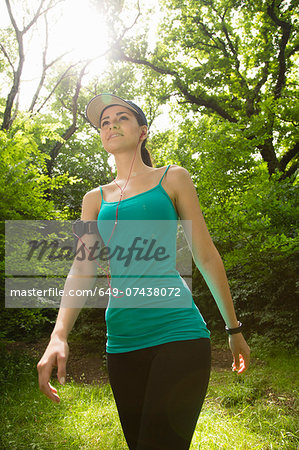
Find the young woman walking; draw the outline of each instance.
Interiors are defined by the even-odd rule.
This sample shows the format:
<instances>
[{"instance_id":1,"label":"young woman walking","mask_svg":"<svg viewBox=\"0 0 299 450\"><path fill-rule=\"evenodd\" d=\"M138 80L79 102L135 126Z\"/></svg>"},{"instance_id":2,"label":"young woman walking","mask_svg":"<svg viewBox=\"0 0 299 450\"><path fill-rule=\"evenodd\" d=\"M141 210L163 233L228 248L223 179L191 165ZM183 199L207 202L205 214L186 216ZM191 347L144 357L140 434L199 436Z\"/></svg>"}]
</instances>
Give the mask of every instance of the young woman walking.
<instances>
[{"instance_id":1,"label":"young woman walking","mask_svg":"<svg viewBox=\"0 0 299 450\"><path fill-rule=\"evenodd\" d=\"M130 450L185 450L189 448L206 393L209 381L211 361L209 332L186 284L176 269L175 246L178 220L192 224L192 229L185 229L195 264L201 272L216 302L225 323L233 358L233 370L243 373L248 367L250 350L242 334L242 324L237 320L223 263L207 229L194 185L187 170L176 165L154 168L149 154L145 147L148 129L146 117L141 109L134 103L109 94L101 94L90 101L87 108L87 117L94 126L100 129L101 140L106 151L114 156L117 173L116 180L89 192L83 198L81 220L86 221L97 221L99 231L107 247L127 249L127 257L111 258L110 263L112 286L117 289L110 297L106 312L107 334L107 360L109 377L124 434ZM59 402L58 391L49 384L53 366L58 366L58 379L64 385L68 352L67 338L81 309L71 307L60 308L55 326L48 346L38 365L40 390L54 401ZM95 261L78 264L75 260L65 285L65 291L71 288L91 285L96 270ZM85 234L83 239L87 248L92 241L93 236ZM144 248L150 244L152 248L152 256ZM140 295L132 296L134 287Z\"/></svg>"}]
</instances>

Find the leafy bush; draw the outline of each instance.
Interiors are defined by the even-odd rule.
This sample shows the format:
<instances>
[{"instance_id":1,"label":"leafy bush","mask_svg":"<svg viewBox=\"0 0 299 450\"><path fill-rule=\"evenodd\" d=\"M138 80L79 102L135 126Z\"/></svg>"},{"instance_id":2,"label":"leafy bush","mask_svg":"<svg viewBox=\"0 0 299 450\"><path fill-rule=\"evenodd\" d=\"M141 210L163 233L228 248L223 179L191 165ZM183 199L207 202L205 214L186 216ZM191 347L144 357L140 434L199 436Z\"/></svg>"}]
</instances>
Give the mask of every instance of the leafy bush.
<instances>
[{"instance_id":1,"label":"leafy bush","mask_svg":"<svg viewBox=\"0 0 299 450\"><path fill-rule=\"evenodd\" d=\"M53 326L57 312L53 310L25 308L20 309L0 308L0 339L19 340L33 340L38 338L46 331L48 332Z\"/></svg>"}]
</instances>

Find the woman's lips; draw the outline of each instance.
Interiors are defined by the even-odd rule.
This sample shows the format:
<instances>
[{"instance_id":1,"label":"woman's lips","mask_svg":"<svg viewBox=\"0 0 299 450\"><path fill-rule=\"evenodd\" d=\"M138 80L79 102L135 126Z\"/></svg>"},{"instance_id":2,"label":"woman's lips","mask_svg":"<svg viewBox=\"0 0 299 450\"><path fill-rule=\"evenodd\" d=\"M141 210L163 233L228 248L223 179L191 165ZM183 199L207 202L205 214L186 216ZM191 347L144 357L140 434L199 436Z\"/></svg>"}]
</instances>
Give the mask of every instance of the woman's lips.
<instances>
[{"instance_id":1,"label":"woman's lips","mask_svg":"<svg viewBox=\"0 0 299 450\"><path fill-rule=\"evenodd\" d=\"M122 136L122 134L118 133L114 133L110 135L109 140L114 138L117 137Z\"/></svg>"}]
</instances>

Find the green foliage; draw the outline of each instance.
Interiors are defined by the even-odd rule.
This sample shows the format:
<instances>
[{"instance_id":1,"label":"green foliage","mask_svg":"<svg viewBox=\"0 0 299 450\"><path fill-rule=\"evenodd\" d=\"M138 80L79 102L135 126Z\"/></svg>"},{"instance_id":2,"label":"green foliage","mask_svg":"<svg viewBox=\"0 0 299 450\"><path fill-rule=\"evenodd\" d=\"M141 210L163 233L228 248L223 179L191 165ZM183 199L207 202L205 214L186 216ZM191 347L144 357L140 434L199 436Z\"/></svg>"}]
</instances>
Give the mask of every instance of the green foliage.
<instances>
[{"instance_id":1,"label":"green foliage","mask_svg":"<svg viewBox=\"0 0 299 450\"><path fill-rule=\"evenodd\" d=\"M199 113L206 117L222 119L230 124L237 124L242 134L242 141L246 141L252 156L259 152L262 159L266 162L269 175L279 170L286 176L293 174L298 166L298 130L296 113L298 109L297 102L298 92L296 86L297 71L298 67L296 62L298 17L293 2L268 2L264 1L250 2L225 2L221 0L205 1L190 0L183 2L178 0L160 2L162 16L159 26L159 37L154 50L145 47L134 37L134 43L129 39L123 41L118 54L119 59L135 63L142 71L144 83L148 83L148 77L154 80L158 77L163 88L160 93L149 87L149 93L159 98L160 103L175 97L179 104L178 115L189 115L191 119ZM150 74L149 67L154 74Z\"/></svg>"},{"instance_id":2,"label":"green foliage","mask_svg":"<svg viewBox=\"0 0 299 450\"><path fill-rule=\"evenodd\" d=\"M17 46L15 38L14 31L12 28L2 28L0 31L0 41L5 43L5 49L7 56L5 56L3 52L0 52L0 66L1 82L11 82L13 77L12 69L8 61L7 57L8 55L10 62L13 64L15 64L17 56Z\"/></svg>"},{"instance_id":3,"label":"green foliage","mask_svg":"<svg viewBox=\"0 0 299 450\"><path fill-rule=\"evenodd\" d=\"M233 193L223 201L212 205L208 208L207 221L210 225L212 235L217 243L225 265L238 312L247 324L248 330L257 330L265 333L275 341L283 338L292 345L298 344L297 324L298 320L298 305L296 301L296 262L298 258L298 207L296 199L297 186L290 183L280 183L273 178L268 181L266 169L261 166L256 171L254 178L250 187L245 185L243 192Z\"/></svg>"},{"instance_id":4,"label":"green foliage","mask_svg":"<svg viewBox=\"0 0 299 450\"><path fill-rule=\"evenodd\" d=\"M105 351L106 345L106 334L105 313L105 309L101 308L93 309L95 308L84 308L81 312L76 322L71 335L71 339L78 341L90 342L97 345L97 349L103 356L105 359L106 355Z\"/></svg>"},{"instance_id":5,"label":"green foliage","mask_svg":"<svg viewBox=\"0 0 299 450\"><path fill-rule=\"evenodd\" d=\"M48 191L53 190L60 190L68 183L72 181L65 173L51 178L45 174L47 155L40 150L39 146L47 142L55 142L60 139L55 126L50 124L42 124L38 121L34 121L27 116L17 119L8 131L0 131L0 193L1 197L0 216L4 220L64 219L68 217L64 206L60 212L56 207L53 200L49 198ZM49 327L53 320L53 311L28 309L17 309L19 310L1 308L0 313L1 336L11 339L33 338ZM2 261L4 261L4 235L2 235L1 244ZM4 263L1 263L1 280L4 281ZM1 298L5 293L1 290Z\"/></svg>"},{"instance_id":6,"label":"green foliage","mask_svg":"<svg viewBox=\"0 0 299 450\"><path fill-rule=\"evenodd\" d=\"M23 308L21 309L1 309L0 314L0 339L7 339L16 341L33 340L41 336L43 332L48 331L52 328L57 314L56 311L27 308Z\"/></svg>"},{"instance_id":7,"label":"green foliage","mask_svg":"<svg viewBox=\"0 0 299 450\"><path fill-rule=\"evenodd\" d=\"M16 384L20 382L28 381L34 374L34 368L32 359L26 354L18 351L9 352L6 348L6 343L1 339L0 347L3 360L1 365L0 376L0 385L2 389L9 386L9 382L10 383L14 382Z\"/></svg>"},{"instance_id":8,"label":"green foliage","mask_svg":"<svg viewBox=\"0 0 299 450\"><path fill-rule=\"evenodd\" d=\"M66 206L69 210L69 219L75 219L80 217L82 200L84 195L89 191L97 187L110 181L111 175L107 162L109 154L102 148L100 138L98 134L88 134L84 130L79 138L76 136L68 141L56 159L56 163L53 172L54 176L61 176L67 172L69 178L75 180L75 183L70 183L62 189L53 191L51 198L54 201L56 208L63 210Z\"/></svg>"},{"instance_id":9,"label":"green foliage","mask_svg":"<svg viewBox=\"0 0 299 450\"><path fill-rule=\"evenodd\" d=\"M56 141L59 137L51 125L43 126L37 124L28 118L24 117L23 119L16 120L13 127L6 131L0 131L0 193L2 200L0 210L0 217L7 220L30 219L41 219L62 218L66 215L55 210L54 203L46 197L48 190L60 188L69 182L67 175L60 175L54 178L51 178L45 174L46 162L47 156L39 150L37 141Z\"/></svg>"},{"instance_id":10,"label":"green foliage","mask_svg":"<svg viewBox=\"0 0 299 450\"><path fill-rule=\"evenodd\" d=\"M159 166L168 163L178 164L188 169L196 186L199 199L207 225L213 240L223 259L238 316L246 325L245 334L249 335L257 331L271 338L274 343L282 339L291 346L298 345L298 311L296 278L298 254L298 185L295 178L281 180L279 172L269 178L267 167L254 152L254 143L247 140L242 127L212 118L194 117L193 121L183 116L176 133L171 131L156 134L151 142L153 152ZM223 323L214 301L198 269L194 266L193 279L193 294L211 330L223 330Z\"/></svg>"}]
</instances>

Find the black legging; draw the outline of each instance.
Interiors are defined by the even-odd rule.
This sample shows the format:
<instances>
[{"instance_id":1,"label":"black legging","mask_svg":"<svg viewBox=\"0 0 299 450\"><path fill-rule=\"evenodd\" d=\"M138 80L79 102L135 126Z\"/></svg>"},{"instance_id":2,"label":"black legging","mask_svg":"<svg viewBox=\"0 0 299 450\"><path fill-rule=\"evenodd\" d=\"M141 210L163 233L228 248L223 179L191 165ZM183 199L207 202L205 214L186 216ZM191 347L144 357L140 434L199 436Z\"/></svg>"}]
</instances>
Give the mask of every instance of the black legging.
<instances>
[{"instance_id":1,"label":"black legging","mask_svg":"<svg viewBox=\"0 0 299 450\"><path fill-rule=\"evenodd\" d=\"M189 449L196 424L207 390L210 373L211 359L210 340L206 338L172 342L130 352L114 354L107 354L109 377L124 434L130 450L185 450Z\"/></svg>"}]
</instances>

